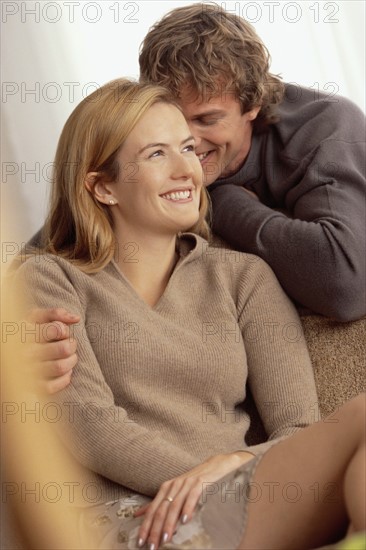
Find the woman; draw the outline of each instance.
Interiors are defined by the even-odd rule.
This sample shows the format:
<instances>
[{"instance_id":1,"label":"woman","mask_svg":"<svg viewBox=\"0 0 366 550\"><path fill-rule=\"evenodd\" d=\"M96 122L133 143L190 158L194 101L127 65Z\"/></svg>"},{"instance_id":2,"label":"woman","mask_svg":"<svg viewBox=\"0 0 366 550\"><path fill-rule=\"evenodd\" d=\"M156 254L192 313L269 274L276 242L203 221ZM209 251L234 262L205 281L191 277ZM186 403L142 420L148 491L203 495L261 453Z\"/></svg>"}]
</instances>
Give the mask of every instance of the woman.
<instances>
[{"instance_id":1,"label":"woman","mask_svg":"<svg viewBox=\"0 0 366 550\"><path fill-rule=\"evenodd\" d=\"M365 529L363 467L365 456L363 424L364 398L355 398L328 421L308 426L317 419L316 394L312 370L296 313L268 266L257 257L208 248L206 221L207 200L202 187L201 170L187 124L177 105L163 88L120 80L108 84L84 100L74 111L63 129L57 152L46 243L42 255L31 255L18 269L15 280L26 282L28 305L49 308L56 300L82 318L75 330L80 359L71 384L60 395L64 419L74 438L67 442L77 460L86 467L89 476L81 488L83 532L100 548L166 547L221 548L308 548L331 541L344 533L349 520L355 530ZM269 436L269 442L247 448L244 440L250 420L242 408L248 383ZM93 498L85 489L95 487Z\"/></svg>"}]
</instances>

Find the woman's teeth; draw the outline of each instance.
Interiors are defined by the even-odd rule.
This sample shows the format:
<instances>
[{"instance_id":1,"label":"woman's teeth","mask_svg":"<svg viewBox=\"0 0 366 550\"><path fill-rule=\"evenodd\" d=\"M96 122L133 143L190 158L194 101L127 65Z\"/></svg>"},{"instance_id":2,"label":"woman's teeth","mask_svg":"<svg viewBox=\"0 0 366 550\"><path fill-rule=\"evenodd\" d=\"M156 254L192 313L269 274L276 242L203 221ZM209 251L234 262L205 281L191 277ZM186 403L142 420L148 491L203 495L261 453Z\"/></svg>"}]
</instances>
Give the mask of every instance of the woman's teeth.
<instances>
[{"instance_id":1,"label":"woman's teeth","mask_svg":"<svg viewBox=\"0 0 366 550\"><path fill-rule=\"evenodd\" d=\"M181 191L169 193L162 195L161 196L166 199L176 201L184 199L187 199L191 197L191 191L189 190L185 190L187 191Z\"/></svg>"}]
</instances>

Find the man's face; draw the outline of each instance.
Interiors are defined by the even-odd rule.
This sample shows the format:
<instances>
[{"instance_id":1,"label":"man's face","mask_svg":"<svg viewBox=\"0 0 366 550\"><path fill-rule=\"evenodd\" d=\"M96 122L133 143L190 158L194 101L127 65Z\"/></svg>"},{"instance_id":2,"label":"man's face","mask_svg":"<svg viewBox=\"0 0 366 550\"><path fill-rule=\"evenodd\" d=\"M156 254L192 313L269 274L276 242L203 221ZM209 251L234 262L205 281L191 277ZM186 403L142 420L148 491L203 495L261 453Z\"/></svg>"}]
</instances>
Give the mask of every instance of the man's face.
<instances>
[{"instance_id":1,"label":"man's face","mask_svg":"<svg viewBox=\"0 0 366 550\"><path fill-rule=\"evenodd\" d=\"M219 96L212 97L207 102L198 97L187 88L183 90L179 100L192 134L195 139L196 153L199 157L204 172L204 184L208 186L220 177L225 177L238 171L242 165L250 150L252 130L252 122L256 117L259 111L259 107L243 114L241 112L241 105L232 92L224 92Z\"/></svg>"}]
</instances>

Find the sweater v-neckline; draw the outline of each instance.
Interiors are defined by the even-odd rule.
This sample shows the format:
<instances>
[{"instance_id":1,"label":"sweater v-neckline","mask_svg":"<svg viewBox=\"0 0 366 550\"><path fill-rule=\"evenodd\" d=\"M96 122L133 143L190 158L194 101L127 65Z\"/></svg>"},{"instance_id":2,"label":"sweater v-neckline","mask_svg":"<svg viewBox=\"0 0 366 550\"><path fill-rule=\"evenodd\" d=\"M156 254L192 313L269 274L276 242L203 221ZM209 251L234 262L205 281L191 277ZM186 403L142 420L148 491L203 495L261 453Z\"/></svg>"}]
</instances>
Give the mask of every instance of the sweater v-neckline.
<instances>
[{"instance_id":1,"label":"sweater v-neckline","mask_svg":"<svg viewBox=\"0 0 366 550\"><path fill-rule=\"evenodd\" d=\"M155 304L151 305L146 302L143 297L139 294L130 281L121 270L116 261L112 258L111 263L119 276L129 288L132 294L137 298L139 302L143 304L149 311L158 313L159 307L164 300L172 284L172 281L176 272L191 253L196 249L198 241L196 234L187 233L182 235L182 237L187 236L195 238L195 245L188 251L186 240L183 244L181 237L178 242L177 251L179 256L165 288L163 292Z\"/></svg>"},{"instance_id":2,"label":"sweater v-neckline","mask_svg":"<svg viewBox=\"0 0 366 550\"><path fill-rule=\"evenodd\" d=\"M173 270L165 288L163 292L157 301L154 305L150 305L138 292L127 277L123 273L114 259L111 261L114 267L120 277L129 288L131 293L149 310L155 312L161 302L164 298L168 290L171 285L171 281L177 269L181 262L182 258L179 258Z\"/></svg>"}]
</instances>

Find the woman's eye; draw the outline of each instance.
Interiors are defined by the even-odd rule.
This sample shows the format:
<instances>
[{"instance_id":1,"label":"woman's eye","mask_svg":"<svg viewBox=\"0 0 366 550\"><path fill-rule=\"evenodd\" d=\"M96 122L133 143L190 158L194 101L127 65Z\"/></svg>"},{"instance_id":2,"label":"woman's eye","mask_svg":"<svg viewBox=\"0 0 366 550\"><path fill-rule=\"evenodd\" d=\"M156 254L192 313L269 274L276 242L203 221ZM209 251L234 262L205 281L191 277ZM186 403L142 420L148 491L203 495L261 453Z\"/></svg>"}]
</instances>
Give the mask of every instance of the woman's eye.
<instances>
[{"instance_id":1,"label":"woman's eye","mask_svg":"<svg viewBox=\"0 0 366 550\"><path fill-rule=\"evenodd\" d=\"M156 150L158 151L154 151L149 157L150 158L154 158L159 156L164 153L163 152L162 150Z\"/></svg>"},{"instance_id":2,"label":"woman's eye","mask_svg":"<svg viewBox=\"0 0 366 550\"><path fill-rule=\"evenodd\" d=\"M192 145L187 145L184 149L184 151L193 152L195 151L195 147L192 143Z\"/></svg>"}]
</instances>

